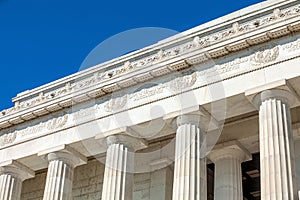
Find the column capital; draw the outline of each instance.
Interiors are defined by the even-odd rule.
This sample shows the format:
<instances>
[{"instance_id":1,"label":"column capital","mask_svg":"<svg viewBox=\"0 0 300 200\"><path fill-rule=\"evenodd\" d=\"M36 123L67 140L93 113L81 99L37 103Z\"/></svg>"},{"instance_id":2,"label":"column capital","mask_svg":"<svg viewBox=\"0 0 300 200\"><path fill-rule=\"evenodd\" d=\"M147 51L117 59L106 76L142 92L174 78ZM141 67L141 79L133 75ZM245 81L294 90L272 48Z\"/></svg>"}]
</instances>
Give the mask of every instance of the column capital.
<instances>
[{"instance_id":1,"label":"column capital","mask_svg":"<svg viewBox=\"0 0 300 200\"><path fill-rule=\"evenodd\" d=\"M47 149L38 153L38 157L39 156L43 158L49 162L56 160L64 161L65 162L70 165L74 167L88 163L87 162L87 158L83 155L77 151L70 147L66 145L61 145L56 147L48 149Z\"/></svg>"},{"instance_id":2,"label":"column capital","mask_svg":"<svg viewBox=\"0 0 300 200\"><path fill-rule=\"evenodd\" d=\"M208 158L214 163L221 159L230 158L235 158L239 160L242 162L248 161L252 159L252 154L237 141L235 140L233 141L227 142L220 144L216 145L214 149L209 153Z\"/></svg>"},{"instance_id":3,"label":"column capital","mask_svg":"<svg viewBox=\"0 0 300 200\"><path fill-rule=\"evenodd\" d=\"M189 110L192 112L183 111L185 112L179 115L171 114L169 116L165 116L164 119L168 119L173 118L172 122L171 123L173 128L176 129L180 126L186 124L195 125L207 132L208 131L219 129L220 124L218 120L214 118L214 116L203 107L198 105L196 110L194 106L192 111L192 109Z\"/></svg>"},{"instance_id":4,"label":"column capital","mask_svg":"<svg viewBox=\"0 0 300 200\"><path fill-rule=\"evenodd\" d=\"M186 124L190 124L195 125L199 127L200 127L200 120L201 116L196 114L186 114L178 116L177 117L173 119L172 124L173 128L176 129L180 126Z\"/></svg>"},{"instance_id":5,"label":"column capital","mask_svg":"<svg viewBox=\"0 0 300 200\"><path fill-rule=\"evenodd\" d=\"M15 160L11 160L4 162L0 163L0 175L5 174L9 174L16 178L22 179L20 180L23 181L27 179L33 178L35 176L35 172L28 167L19 162Z\"/></svg>"},{"instance_id":6,"label":"column capital","mask_svg":"<svg viewBox=\"0 0 300 200\"><path fill-rule=\"evenodd\" d=\"M106 146L106 148L113 144L122 144L129 148L133 151L136 151L147 147L148 145L147 141L141 137L143 136L137 132L130 127L125 126L127 127L122 127L115 129L109 131L104 133L98 134L95 136L95 140L96 140L102 145Z\"/></svg>"},{"instance_id":7,"label":"column capital","mask_svg":"<svg viewBox=\"0 0 300 200\"><path fill-rule=\"evenodd\" d=\"M127 135L118 134L116 135L111 135L106 137L105 140L107 147L114 144L122 144L126 146L128 148L133 151L137 151L138 150L146 147L147 145L146 141L145 140L141 138L137 138Z\"/></svg>"},{"instance_id":8,"label":"column capital","mask_svg":"<svg viewBox=\"0 0 300 200\"><path fill-rule=\"evenodd\" d=\"M253 98L252 102L258 109L259 107L263 101L270 99L277 99L282 101L290 106L295 102L295 97L290 91L278 89L273 89L269 90L266 90L259 93Z\"/></svg>"},{"instance_id":9,"label":"column capital","mask_svg":"<svg viewBox=\"0 0 300 200\"><path fill-rule=\"evenodd\" d=\"M186 124L191 124L199 126L200 125L200 121L201 115L191 114L185 114L187 115L182 115L177 117L176 119L177 125L178 126Z\"/></svg>"},{"instance_id":10,"label":"column capital","mask_svg":"<svg viewBox=\"0 0 300 200\"><path fill-rule=\"evenodd\" d=\"M291 86L287 80L283 79L284 80L280 80L273 82L264 84L264 85L252 88L245 91L245 95L250 102L258 109L263 101L270 99L277 99L282 101L290 106L291 106L295 103L297 99L300 100L300 99L299 95L295 92L294 88Z\"/></svg>"}]
</instances>

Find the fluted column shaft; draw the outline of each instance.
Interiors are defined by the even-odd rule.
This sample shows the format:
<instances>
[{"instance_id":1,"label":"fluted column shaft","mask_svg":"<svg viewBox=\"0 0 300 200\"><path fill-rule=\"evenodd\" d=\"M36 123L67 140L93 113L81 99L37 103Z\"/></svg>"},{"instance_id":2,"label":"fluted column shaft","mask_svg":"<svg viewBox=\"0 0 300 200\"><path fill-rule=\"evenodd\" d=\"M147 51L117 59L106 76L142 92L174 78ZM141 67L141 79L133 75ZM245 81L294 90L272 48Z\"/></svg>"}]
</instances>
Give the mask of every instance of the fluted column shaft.
<instances>
[{"instance_id":1,"label":"fluted column shaft","mask_svg":"<svg viewBox=\"0 0 300 200\"><path fill-rule=\"evenodd\" d=\"M44 193L43 200L72 200L72 192L73 178L74 168L80 163L80 159L76 156L69 152L56 152L47 154L47 159L49 163Z\"/></svg>"},{"instance_id":2,"label":"fluted column shaft","mask_svg":"<svg viewBox=\"0 0 300 200\"><path fill-rule=\"evenodd\" d=\"M107 138L107 146L108 144L105 170L103 187L102 194L102 199L109 200L132 200L133 175L133 167L134 163L133 158L133 149L130 145L130 137L118 136L111 136Z\"/></svg>"},{"instance_id":3,"label":"fluted column shaft","mask_svg":"<svg viewBox=\"0 0 300 200\"><path fill-rule=\"evenodd\" d=\"M3 200L19 200L21 196L22 183L25 179L30 178L34 176L34 172L29 169L21 164L16 162L17 161L13 161L7 166L2 166L0 169L0 199Z\"/></svg>"},{"instance_id":4,"label":"fluted column shaft","mask_svg":"<svg viewBox=\"0 0 300 200\"><path fill-rule=\"evenodd\" d=\"M247 160L251 160L251 154L245 149L236 141L232 142L227 142L230 144L228 145L225 144L225 147L219 148L214 149L208 156L215 165L215 171L214 178L215 176L214 187L214 200L243 200L242 174L241 163Z\"/></svg>"},{"instance_id":5,"label":"fluted column shaft","mask_svg":"<svg viewBox=\"0 0 300 200\"><path fill-rule=\"evenodd\" d=\"M256 96L256 101L259 106L259 129L260 151L261 173L261 200L298 200L297 187L295 176L295 168L293 139L291 123L290 108L293 97L288 91L280 90L267 90Z\"/></svg>"},{"instance_id":6,"label":"fluted column shaft","mask_svg":"<svg viewBox=\"0 0 300 200\"><path fill-rule=\"evenodd\" d=\"M0 175L0 199L3 200L15 200L20 199L22 184L22 183L21 179L10 174L4 174Z\"/></svg>"},{"instance_id":7,"label":"fluted column shaft","mask_svg":"<svg viewBox=\"0 0 300 200\"><path fill-rule=\"evenodd\" d=\"M199 128L200 116L194 115L185 115L177 118L176 121L177 126L178 126L176 134L175 166L174 170L173 193L173 200L204 200L207 198L206 183L206 170L205 147L203 144L203 131Z\"/></svg>"}]
</instances>

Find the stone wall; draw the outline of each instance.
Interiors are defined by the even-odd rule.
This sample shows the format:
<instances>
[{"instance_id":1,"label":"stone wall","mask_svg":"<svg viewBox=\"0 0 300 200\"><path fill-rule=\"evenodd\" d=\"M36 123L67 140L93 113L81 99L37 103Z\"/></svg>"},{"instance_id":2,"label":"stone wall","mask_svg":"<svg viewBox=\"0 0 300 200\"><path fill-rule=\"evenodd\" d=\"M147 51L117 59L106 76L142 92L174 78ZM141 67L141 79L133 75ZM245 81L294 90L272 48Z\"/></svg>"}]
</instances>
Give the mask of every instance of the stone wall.
<instances>
[{"instance_id":1,"label":"stone wall","mask_svg":"<svg viewBox=\"0 0 300 200\"><path fill-rule=\"evenodd\" d=\"M21 200L42 200L44 189L46 181L46 173L44 172L45 173L40 173L36 174L35 178L29 179L24 181L22 187L22 193Z\"/></svg>"},{"instance_id":2,"label":"stone wall","mask_svg":"<svg viewBox=\"0 0 300 200\"><path fill-rule=\"evenodd\" d=\"M136 200L150 200L150 193L151 179L151 175L150 173L146 173L144 174L137 174L136 173L134 182L135 182L133 190L134 191L133 195L133 199Z\"/></svg>"}]
</instances>

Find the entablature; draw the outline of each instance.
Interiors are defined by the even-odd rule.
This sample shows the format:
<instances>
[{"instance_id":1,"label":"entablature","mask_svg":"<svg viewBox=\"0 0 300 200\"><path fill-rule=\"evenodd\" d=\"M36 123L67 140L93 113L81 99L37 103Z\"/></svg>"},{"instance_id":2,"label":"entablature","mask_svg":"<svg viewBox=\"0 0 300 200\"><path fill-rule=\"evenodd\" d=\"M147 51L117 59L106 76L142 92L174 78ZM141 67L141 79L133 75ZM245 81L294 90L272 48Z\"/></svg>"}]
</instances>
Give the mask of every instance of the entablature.
<instances>
[{"instance_id":1,"label":"entablature","mask_svg":"<svg viewBox=\"0 0 300 200\"><path fill-rule=\"evenodd\" d=\"M254 46L271 41L296 32L300 31L300 8L299 1L289 0L290 1L270 2L264 2L251 8L242 10L228 16L203 25L198 28L195 28L178 35L162 41L154 45L141 50L107 62L38 88L27 92L22 93L13 99L15 106L0 113L0 129L4 129L20 123L70 107L76 104L97 98L103 97L107 95L132 86L137 85L164 75L170 74L193 66L202 64L210 60L218 59ZM260 64L268 64L278 59L279 49L275 47L263 52L258 52L251 59ZM271 53L271 57L265 57Z\"/></svg>"}]
</instances>

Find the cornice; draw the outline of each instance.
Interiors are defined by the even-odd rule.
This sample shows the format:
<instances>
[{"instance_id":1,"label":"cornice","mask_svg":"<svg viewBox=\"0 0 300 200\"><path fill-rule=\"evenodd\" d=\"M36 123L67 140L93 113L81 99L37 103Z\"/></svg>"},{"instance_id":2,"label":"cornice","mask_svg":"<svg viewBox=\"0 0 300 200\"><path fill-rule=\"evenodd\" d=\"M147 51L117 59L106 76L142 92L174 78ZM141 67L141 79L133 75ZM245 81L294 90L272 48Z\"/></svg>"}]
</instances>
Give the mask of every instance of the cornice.
<instances>
[{"instance_id":1,"label":"cornice","mask_svg":"<svg viewBox=\"0 0 300 200\"><path fill-rule=\"evenodd\" d=\"M300 30L300 8L299 1L279 1L259 4L263 7L254 6L256 10L251 7L193 29L182 33L151 46L130 54L96 66L91 68L32 90L20 94L13 100L15 107L4 110L0 113L0 129L6 128L40 116L48 114L87 100L101 97L114 92L146 81L164 75L168 74L200 64L210 59L216 59L248 48L263 43L291 34ZM234 19L222 24L222 22L230 16ZM213 26L205 32L204 27L209 25ZM135 57L142 57L136 60Z\"/></svg>"}]
</instances>

